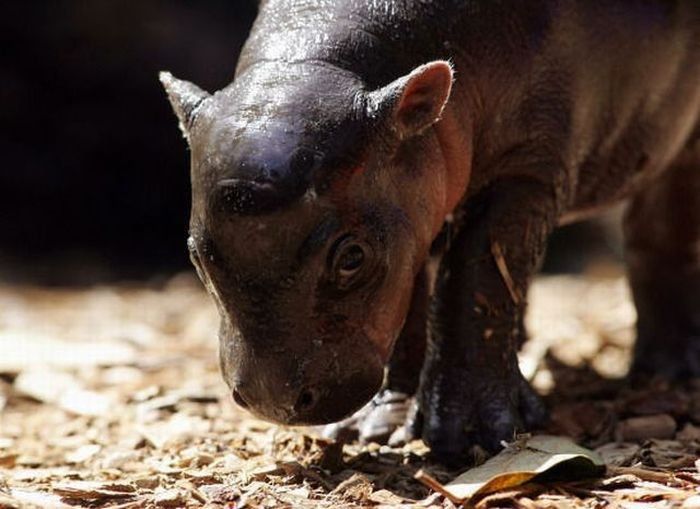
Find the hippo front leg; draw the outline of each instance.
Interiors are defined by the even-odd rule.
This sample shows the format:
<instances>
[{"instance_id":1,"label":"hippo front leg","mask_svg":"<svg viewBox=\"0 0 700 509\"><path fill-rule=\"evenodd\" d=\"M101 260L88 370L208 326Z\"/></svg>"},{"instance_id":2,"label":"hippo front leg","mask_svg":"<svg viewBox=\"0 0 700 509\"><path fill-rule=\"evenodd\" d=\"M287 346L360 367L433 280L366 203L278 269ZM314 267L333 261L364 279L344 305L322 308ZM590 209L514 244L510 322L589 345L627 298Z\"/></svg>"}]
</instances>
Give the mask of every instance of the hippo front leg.
<instances>
[{"instance_id":1,"label":"hippo front leg","mask_svg":"<svg viewBox=\"0 0 700 509\"><path fill-rule=\"evenodd\" d=\"M521 340L521 320L525 307L525 294L530 277L537 269L556 216L555 193L552 188L537 181L521 179L501 183L473 198L467 205L463 224L441 262L429 311L428 344L418 395L418 411L408 426L414 436L422 437L438 460L451 465L463 464L470 446L477 444L491 451L499 449L503 440L513 440L515 433L532 427L545 418L545 409L519 370L516 356Z\"/></svg>"}]
</instances>

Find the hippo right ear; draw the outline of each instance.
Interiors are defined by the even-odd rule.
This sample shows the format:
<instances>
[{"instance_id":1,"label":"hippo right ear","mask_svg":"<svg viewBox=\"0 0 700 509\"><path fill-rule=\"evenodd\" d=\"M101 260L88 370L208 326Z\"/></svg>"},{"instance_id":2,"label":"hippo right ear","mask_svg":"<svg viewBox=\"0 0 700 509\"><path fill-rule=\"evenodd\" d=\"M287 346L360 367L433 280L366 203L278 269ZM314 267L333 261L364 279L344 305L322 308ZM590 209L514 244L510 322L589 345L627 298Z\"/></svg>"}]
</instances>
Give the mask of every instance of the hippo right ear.
<instances>
[{"instance_id":1,"label":"hippo right ear","mask_svg":"<svg viewBox=\"0 0 700 509\"><path fill-rule=\"evenodd\" d=\"M210 94L200 88L192 83L175 78L170 72L160 72L159 77L165 89L173 109L179 120L179 126L185 138L189 140L189 132L198 109Z\"/></svg>"},{"instance_id":2,"label":"hippo right ear","mask_svg":"<svg viewBox=\"0 0 700 509\"><path fill-rule=\"evenodd\" d=\"M371 117L388 117L391 126L402 139L418 134L439 120L450 95L454 74L451 62L439 60L431 62L418 67L409 74L398 79L386 86L369 94L368 112Z\"/></svg>"}]
</instances>

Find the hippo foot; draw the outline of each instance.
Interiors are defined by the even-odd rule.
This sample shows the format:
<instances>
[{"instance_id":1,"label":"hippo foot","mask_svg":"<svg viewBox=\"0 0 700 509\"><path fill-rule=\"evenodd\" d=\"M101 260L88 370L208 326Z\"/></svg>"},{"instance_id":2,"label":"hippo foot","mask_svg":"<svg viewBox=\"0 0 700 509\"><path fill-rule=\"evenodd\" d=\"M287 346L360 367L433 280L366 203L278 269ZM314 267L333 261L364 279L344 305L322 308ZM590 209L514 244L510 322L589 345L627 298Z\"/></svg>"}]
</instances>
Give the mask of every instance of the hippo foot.
<instances>
[{"instance_id":1,"label":"hippo foot","mask_svg":"<svg viewBox=\"0 0 700 509\"><path fill-rule=\"evenodd\" d=\"M321 432L323 436L337 440L348 441L356 439L363 443L375 442L385 444L394 432L405 423L412 397L404 393L385 389L377 394L371 402L347 419L324 427Z\"/></svg>"},{"instance_id":2,"label":"hippo foot","mask_svg":"<svg viewBox=\"0 0 700 509\"><path fill-rule=\"evenodd\" d=\"M409 437L422 438L431 450L431 454L435 459L449 467L460 467L468 464L474 446L479 446L489 452L494 453L503 447L503 443L513 441L517 434L538 426L546 420L547 412L541 400L517 369L514 374L506 379L474 381L470 380L460 383L445 384L442 388L437 384L421 388L420 399L408 419L406 429ZM456 380L465 380L463 375Z\"/></svg>"},{"instance_id":3,"label":"hippo foot","mask_svg":"<svg viewBox=\"0 0 700 509\"><path fill-rule=\"evenodd\" d=\"M683 381L695 377L700 377L700 331L694 333L680 335L681 339L668 338L669 333L659 333L649 336L641 334L637 342L631 375L648 377L650 375L658 375L666 379ZM672 331L673 327L666 330Z\"/></svg>"}]
</instances>

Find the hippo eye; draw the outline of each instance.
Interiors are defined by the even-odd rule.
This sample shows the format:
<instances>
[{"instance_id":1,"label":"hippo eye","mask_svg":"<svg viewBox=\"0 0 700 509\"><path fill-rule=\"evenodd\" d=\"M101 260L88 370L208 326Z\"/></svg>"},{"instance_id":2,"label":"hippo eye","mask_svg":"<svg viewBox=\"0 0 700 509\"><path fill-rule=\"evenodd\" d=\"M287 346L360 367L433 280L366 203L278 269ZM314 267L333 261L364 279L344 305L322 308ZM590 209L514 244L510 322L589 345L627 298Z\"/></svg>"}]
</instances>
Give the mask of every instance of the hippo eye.
<instances>
[{"instance_id":1,"label":"hippo eye","mask_svg":"<svg viewBox=\"0 0 700 509\"><path fill-rule=\"evenodd\" d=\"M362 270L365 266L369 255L369 248L362 242L351 236L346 236L337 241L331 252L330 263L332 273L337 285L342 288L348 286Z\"/></svg>"},{"instance_id":2,"label":"hippo eye","mask_svg":"<svg viewBox=\"0 0 700 509\"><path fill-rule=\"evenodd\" d=\"M355 245L348 246L342 254L338 262L338 274L344 277L348 277L360 270L364 262L365 255L364 254L364 250L359 244L353 244Z\"/></svg>"}]
</instances>

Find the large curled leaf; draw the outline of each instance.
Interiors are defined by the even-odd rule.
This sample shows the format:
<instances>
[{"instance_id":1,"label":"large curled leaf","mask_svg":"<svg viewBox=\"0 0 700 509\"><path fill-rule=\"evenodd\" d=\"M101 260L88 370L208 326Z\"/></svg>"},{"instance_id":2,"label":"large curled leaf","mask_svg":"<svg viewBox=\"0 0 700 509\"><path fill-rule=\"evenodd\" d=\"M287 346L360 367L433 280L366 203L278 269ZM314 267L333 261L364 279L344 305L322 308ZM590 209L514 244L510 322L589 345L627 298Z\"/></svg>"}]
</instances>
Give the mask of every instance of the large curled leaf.
<instances>
[{"instance_id":1,"label":"large curled leaf","mask_svg":"<svg viewBox=\"0 0 700 509\"><path fill-rule=\"evenodd\" d=\"M512 444L482 465L469 470L444 486L430 483L432 488L441 492L456 503L461 503L477 495L482 495L523 484L535 480L543 482L550 480L575 480L597 476L605 470L605 466L600 456L594 452L578 446L568 438L542 435L520 440Z\"/></svg>"}]
</instances>

